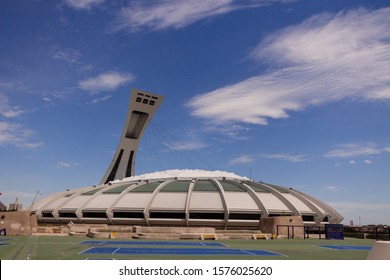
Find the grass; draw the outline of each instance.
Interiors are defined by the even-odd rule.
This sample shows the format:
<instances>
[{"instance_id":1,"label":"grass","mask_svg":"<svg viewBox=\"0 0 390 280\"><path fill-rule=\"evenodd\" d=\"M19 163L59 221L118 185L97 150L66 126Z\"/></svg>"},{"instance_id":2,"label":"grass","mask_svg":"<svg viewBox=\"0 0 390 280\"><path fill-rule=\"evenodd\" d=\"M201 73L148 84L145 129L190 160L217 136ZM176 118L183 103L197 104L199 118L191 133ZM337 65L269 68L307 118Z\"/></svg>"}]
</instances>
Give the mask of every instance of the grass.
<instances>
[{"instance_id":1,"label":"grass","mask_svg":"<svg viewBox=\"0 0 390 280\"><path fill-rule=\"evenodd\" d=\"M155 260L160 259L182 260L205 259L219 259L217 260L230 259L244 260L253 259L286 260L363 260L367 258L369 251L353 250L334 250L321 247L318 245L351 245L372 246L375 241L359 239L347 238L343 240L310 239L306 240L299 239L265 240L232 240L210 241L222 243L231 248L237 248L245 250L264 250L274 252L284 256L255 256L247 255L230 256L226 255L210 256L184 255L185 256L169 255L87 255L79 253L92 247L92 245L84 244L80 244L81 241L90 240L95 240L85 237L34 236L8 236L0 238L0 257L1 260L21 260L25 259L38 260L79 260L89 258L95 258L103 259L107 258L144 260L151 259ZM144 245L137 245L137 247L166 248L168 246L151 246L146 244ZM169 246L177 248L187 248L186 241L182 241L183 246ZM120 247L130 247L134 245L120 245Z\"/></svg>"}]
</instances>

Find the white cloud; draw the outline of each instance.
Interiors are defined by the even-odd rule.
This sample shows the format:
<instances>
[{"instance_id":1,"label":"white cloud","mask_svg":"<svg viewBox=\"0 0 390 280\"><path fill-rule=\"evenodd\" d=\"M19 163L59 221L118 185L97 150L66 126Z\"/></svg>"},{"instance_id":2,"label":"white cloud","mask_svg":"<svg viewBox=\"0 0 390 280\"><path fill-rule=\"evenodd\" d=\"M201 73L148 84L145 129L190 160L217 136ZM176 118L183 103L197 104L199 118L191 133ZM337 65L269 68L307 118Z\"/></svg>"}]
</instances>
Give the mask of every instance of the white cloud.
<instances>
[{"instance_id":1,"label":"white cloud","mask_svg":"<svg viewBox=\"0 0 390 280\"><path fill-rule=\"evenodd\" d=\"M56 164L57 168L69 168L80 165L78 163L74 163L70 162L61 161Z\"/></svg>"},{"instance_id":2,"label":"white cloud","mask_svg":"<svg viewBox=\"0 0 390 280\"><path fill-rule=\"evenodd\" d=\"M249 163L254 161L254 158L252 156L248 155L243 155L241 156L240 156L229 161L229 165L240 164L244 164Z\"/></svg>"},{"instance_id":3,"label":"white cloud","mask_svg":"<svg viewBox=\"0 0 390 280\"><path fill-rule=\"evenodd\" d=\"M252 0L245 3L231 0L210 0L206 1L192 0L188 0L184 1L180 0L156 0L154 1L131 1L128 7L122 9L115 24L114 30L120 30L124 29L132 32L136 32L143 28L154 30L161 30L171 28L180 29L199 21L220 15L226 14L235 10L264 5L267 5L273 2L290 2L281 0Z\"/></svg>"},{"instance_id":4,"label":"white cloud","mask_svg":"<svg viewBox=\"0 0 390 280\"><path fill-rule=\"evenodd\" d=\"M30 140L30 139L34 132L30 130L25 128L20 124L14 123L0 119L0 146L8 145L12 145L19 148L28 149L36 149L42 146L44 144L40 142L34 142ZM26 112L15 106L10 106L8 98L6 95L0 93L0 117L7 119L16 118L20 116Z\"/></svg>"},{"instance_id":5,"label":"white cloud","mask_svg":"<svg viewBox=\"0 0 390 280\"><path fill-rule=\"evenodd\" d=\"M366 165L372 164L372 160L370 160L366 159L368 160L364 160L364 164L368 164Z\"/></svg>"},{"instance_id":6,"label":"white cloud","mask_svg":"<svg viewBox=\"0 0 390 280\"><path fill-rule=\"evenodd\" d=\"M99 102L105 101L111 98L113 96L109 95L106 95L100 98L96 98L86 104L95 104Z\"/></svg>"},{"instance_id":7,"label":"white cloud","mask_svg":"<svg viewBox=\"0 0 390 280\"><path fill-rule=\"evenodd\" d=\"M6 118L14 118L19 116L25 112L19 108L15 106L11 106L9 103L9 100L7 96L0 93L0 115L1 115Z\"/></svg>"},{"instance_id":8,"label":"white cloud","mask_svg":"<svg viewBox=\"0 0 390 280\"><path fill-rule=\"evenodd\" d=\"M351 160L350 159L349 164L356 164L356 161L355 160Z\"/></svg>"},{"instance_id":9,"label":"white cloud","mask_svg":"<svg viewBox=\"0 0 390 280\"><path fill-rule=\"evenodd\" d=\"M205 131L214 133L216 132L222 134L223 137L214 138L214 140L221 142L230 142L234 141L247 140L250 138L249 134L250 128L240 125L235 124L231 125L217 126L211 124L211 125L206 126L206 127Z\"/></svg>"},{"instance_id":10,"label":"white cloud","mask_svg":"<svg viewBox=\"0 0 390 280\"><path fill-rule=\"evenodd\" d=\"M328 186L324 188L328 189L326 190L335 191L339 191L339 188L335 186Z\"/></svg>"},{"instance_id":11,"label":"white cloud","mask_svg":"<svg viewBox=\"0 0 390 280\"><path fill-rule=\"evenodd\" d=\"M264 158L273 159L278 159L287 161L292 162L301 162L310 160L307 155L303 154L267 154L263 155Z\"/></svg>"},{"instance_id":12,"label":"white cloud","mask_svg":"<svg viewBox=\"0 0 390 280\"><path fill-rule=\"evenodd\" d=\"M69 6L73 8L81 10L84 9L90 9L94 6L96 6L103 3L106 0L65 0L65 3Z\"/></svg>"},{"instance_id":13,"label":"white cloud","mask_svg":"<svg viewBox=\"0 0 390 280\"><path fill-rule=\"evenodd\" d=\"M166 144L166 145L170 150L185 151L189 151L198 150L203 148L207 146L206 144L201 142L197 140L193 140L195 141L180 142L176 141L173 143Z\"/></svg>"},{"instance_id":14,"label":"white cloud","mask_svg":"<svg viewBox=\"0 0 390 280\"><path fill-rule=\"evenodd\" d=\"M390 153L390 147L379 147L379 146L375 144L370 143L368 144L345 144L339 145L334 149L330 151L325 154L325 157L332 158L349 158L362 156L377 155L385 153Z\"/></svg>"},{"instance_id":15,"label":"white cloud","mask_svg":"<svg viewBox=\"0 0 390 280\"><path fill-rule=\"evenodd\" d=\"M9 123L0 121L0 146L10 144L20 148L31 149L35 149L40 147L44 144L40 142L34 142L30 140L33 133L33 131L26 129L18 124Z\"/></svg>"},{"instance_id":16,"label":"white cloud","mask_svg":"<svg viewBox=\"0 0 390 280\"><path fill-rule=\"evenodd\" d=\"M97 76L86 79L79 82L79 87L84 90L94 92L106 91L110 91L114 90L119 87L134 80L135 79L133 75L129 73L123 73L112 71L113 72L108 72L100 74Z\"/></svg>"},{"instance_id":17,"label":"white cloud","mask_svg":"<svg viewBox=\"0 0 390 280\"><path fill-rule=\"evenodd\" d=\"M76 64L79 63L81 55L80 51L73 49L63 49L55 52L55 53L53 56L54 59L61 60L65 61L72 64Z\"/></svg>"},{"instance_id":18,"label":"white cloud","mask_svg":"<svg viewBox=\"0 0 390 280\"><path fill-rule=\"evenodd\" d=\"M389 83L390 45L390 7L378 10L370 11L362 9L336 14L321 14L313 17L298 25L289 27L267 37L253 50L250 57L256 61L269 63L275 70L269 71L264 74L196 96L188 102L194 116L209 119L218 123L241 122L255 124L266 125L269 118L277 119L289 117L289 112L303 110L310 106L316 106L349 98L364 100L390 99Z\"/></svg>"}]
</instances>

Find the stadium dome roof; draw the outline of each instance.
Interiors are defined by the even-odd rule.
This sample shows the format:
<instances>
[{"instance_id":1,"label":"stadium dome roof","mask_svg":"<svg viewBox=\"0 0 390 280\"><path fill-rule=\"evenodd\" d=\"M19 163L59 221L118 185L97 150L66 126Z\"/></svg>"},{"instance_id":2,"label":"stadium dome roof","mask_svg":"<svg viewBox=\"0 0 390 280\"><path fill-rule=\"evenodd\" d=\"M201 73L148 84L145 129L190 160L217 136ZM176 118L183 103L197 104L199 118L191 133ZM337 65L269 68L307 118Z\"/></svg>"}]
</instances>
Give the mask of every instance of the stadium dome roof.
<instances>
[{"instance_id":1,"label":"stadium dome roof","mask_svg":"<svg viewBox=\"0 0 390 280\"><path fill-rule=\"evenodd\" d=\"M191 170L169 170L165 171L129 177L102 185L86 187L54 194L39 201L33 207L33 211L37 214L40 221L49 222L71 222L146 225L210 226L217 227L256 227L261 218L283 216L301 216L306 225L319 225L323 223L339 223L342 219L341 215L323 202L299 191L262 182L255 182L232 173L217 171Z\"/></svg>"}]
</instances>

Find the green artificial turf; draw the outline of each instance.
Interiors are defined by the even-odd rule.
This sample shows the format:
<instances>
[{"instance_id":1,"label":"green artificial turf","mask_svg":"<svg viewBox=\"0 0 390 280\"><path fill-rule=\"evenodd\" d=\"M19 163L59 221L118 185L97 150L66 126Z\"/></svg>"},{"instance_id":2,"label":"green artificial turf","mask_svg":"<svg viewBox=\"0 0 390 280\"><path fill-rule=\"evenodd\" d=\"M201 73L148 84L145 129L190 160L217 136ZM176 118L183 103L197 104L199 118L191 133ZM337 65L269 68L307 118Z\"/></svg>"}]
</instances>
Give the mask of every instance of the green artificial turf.
<instances>
[{"instance_id":1,"label":"green artificial turf","mask_svg":"<svg viewBox=\"0 0 390 280\"><path fill-rule=\"evenodd\" d=\"M120 259L136 259L140 260L155 259L178 259L182 260L201 259L235 259L239 260L246 259L291 260L362 260L367 258L369 251L365 250L334 250L321 247L318 245L367 245L372 246L375 241L359 239L347 238L343 240L310 239L306 240L299 239L265 240L235 240L205 241L222 243L231 248L237 248L245 250L264 250L274 252L283 256L265 256L239 255L235 256L227 255L208 256L196 255L119 255L88 255L79 253L95 246L79 243L86 240L96 240L85 237L68 237L46 236L9 236L0 238L0 260L19 260L23 259L40 260L78 260L90 258L97 259L105 259L109 258ZM154 248L167 248L167 246L153 246L145 244L139 246ZM189 247L186 243L186 241L182 241L183 246L171 246L169 247L181 248ZM118 247L131 247L135 245L114 245ZM98 246L109 246L113 247L113 245L100 245Z\"/></svg>"}]
</instances>

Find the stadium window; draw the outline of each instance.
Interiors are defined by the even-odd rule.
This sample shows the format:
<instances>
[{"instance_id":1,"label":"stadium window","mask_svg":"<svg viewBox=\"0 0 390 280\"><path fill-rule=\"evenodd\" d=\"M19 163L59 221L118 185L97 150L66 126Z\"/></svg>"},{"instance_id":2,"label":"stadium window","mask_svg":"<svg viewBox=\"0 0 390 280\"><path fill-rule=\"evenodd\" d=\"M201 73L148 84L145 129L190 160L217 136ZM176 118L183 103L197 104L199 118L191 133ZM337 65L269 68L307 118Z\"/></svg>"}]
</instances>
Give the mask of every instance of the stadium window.
<instances>
[{"instance_id":1,"label":"stadium window","mask_svg":"<svg viewBox=\"0 0 390 280\"><path fill-rule=\"evenodd\" d=\"M314 216L310 215L302 215L302 220L305 222L314 222Z\"/></svg>"},{"instance_id":2,"label":"stadium window","mask_svg":"<svg viewBox=\"0 0 390 280\"><path fill-rule=\"evenodd\" d=\"M77 216L75 212L59 212L59 217L62 218L77 218Z\"/></svg>"},{"instance_id":3,"label":"stadium window","mask_svg":"<svg viewBox=\"0 0 390 280\"><path fill-rule=\"evenodd\" d=\"M53 214L51 213L53 212L42 212L42 217L49 218L54 218Z\"/></svg>"},{"instance_id":4,"label":"stadium window","mask_svg":"<svg viewBox=\"0 0 390 280\"><path fill-rule=\"evenodd\" d=\"M89 212L85 211L87 212L83 212L83 218L107 218L106 212Z\"/></svg>"},{"instance_id":5,"label":"stadium window","mask_svg":"<svg viewBox=\"0 0 390 280\"><path fill-rule=\"evenodd\" d=\"M259 220L261 216L261 214L259 213L230 213L229 215L229 219L234 220Z\"/></svg>"},{"instance_id":6,"label":"stadium window","mask_svg":"<svg viewBox=\"0 0 390 280\"><path fill-rule=\"evenodd\" d=\"M192 219L204 219L219 220L224 219L224 213L214 213L196 212L191 212L189 218Z\"/></svg>"},{"instance_id":7,"label":"stadium window","mask_svg":"<svg viewBox=\"0 0 390 280\"><path fill-rule=\"evenodd\" d=\"M142 103L144 104L148 104L149 99L148 101L148 99L143 99Z\"/></svg>"},{"instance_id":8,"label":"stadium window","mask_svg":"<svg viewBox=\"0 0 390 280\"><path fill-rule=\"evenodd\" d=\"M137 97L136 100L136 102L141 102L142 100L142 98L141 97Z\"/></svg>"},{"instance_id":9,"label":"stadium window","mask_svg":"<svg viewBox=\"0 0 390 280\"><path fill-rule=\"evenodd\" d=\"M149 102L150 103L148 104L153 106L155 103L155 101L154 100L150 100Z\"/></svg>"},{"instance_id":10,"label":"stadium window","mask_svg":"<svg viewBox=\"0 0 390 280\"><path fill-rule=\"evenodd\" d=\"M139 219L139 218L143 219L144 217L144 213L142 212L113 212L113 217L116 218L120 218L131 219L131 218L135 219Z\"/></svg>"},{"instance_id":11,"label":"stadium window","mask_svg":"<svg viewBox=\"0 0 390 280\"><path fill-rule=\"evenodd\" d=\"M150 212L150 218L163 219L185 219L185 213L183 212Z\"/></svg>"}]
</instances>

